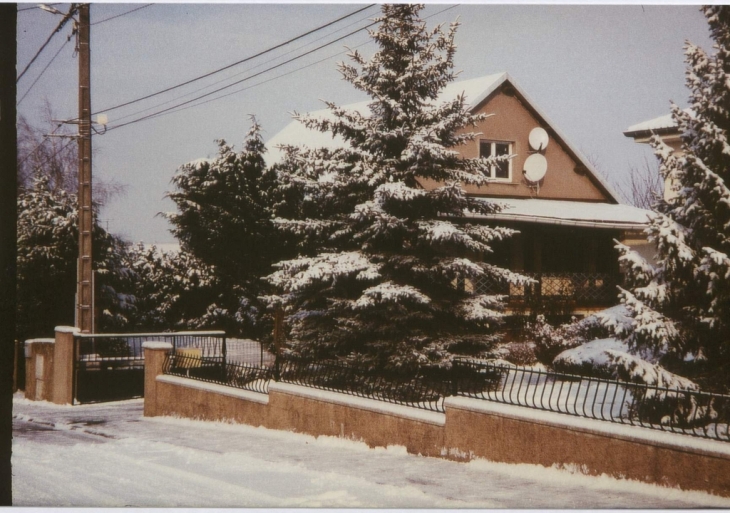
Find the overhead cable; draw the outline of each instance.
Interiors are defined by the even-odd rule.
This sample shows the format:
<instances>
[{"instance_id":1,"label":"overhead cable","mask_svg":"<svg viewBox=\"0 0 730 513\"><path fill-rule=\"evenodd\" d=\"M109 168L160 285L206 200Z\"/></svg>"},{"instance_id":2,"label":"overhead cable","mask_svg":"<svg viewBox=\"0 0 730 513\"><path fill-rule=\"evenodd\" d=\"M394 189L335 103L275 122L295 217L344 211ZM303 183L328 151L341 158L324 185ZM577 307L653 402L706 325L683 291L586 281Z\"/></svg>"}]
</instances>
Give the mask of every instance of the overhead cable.
<instances>
[{"instance_id":1,"label":"overhead cable","mask_svg":"<svg viewBox=\"0 0 730 513\"><path fill-rule=\"evenodd\" d=\"M59 48L52 58L46 65L30 86L23 96L18 100L17 105L19 105L31 91L36 84L50 66L55 60L68 42L69 42L68 38Z\"/></svg>"},{"instance_id":2,"label":"overhead cable","mask_svg":"<svg viewBox=\"0 0 730 513\"><path fill-rule=\"evenodd\" d=\"M350 13L284 42L253 55L223 67L178 84L139 98L110 107L98 110L94 114L104 112L108 112L151 98L200 80L221 72L259 57L307 36L313 33L328 27L342 20L357 14L377 4L371 4L367 6Z\"/></svg>"},{"instance_id":3,"label":"overhead cable","mask_svg":"<svg viewBox=\"0 0 730 513\"><path fill-rule=\"evenodd\" d=\"M99 24L127 15L154 5L155 4L147 4L116 15L91 23L90 22L90 26L98 25Z\"/></svg>"},{"instance_id":4,"label":"overhead cable","mask_svg":"<svg viewBox=\"0 0 730 513\"><path fill-rule=\"evenodd\" d=\"M352 35L368 28L378 23L374 22L366 26L356 30L307 52L255 74L200 96L173 106L139 118L131 121L110 127L108 131L149 119L160 117L163 115L198 106L250 89L320 63L345 52L340 52L320 60L263 81L248 87L243 88L193 105L189 105L196 101L261 75L262 74L292 62ZM426 17L423 19L428 19L459 6L461 4L455 4ZM357 46L359 47L370 42L370 40ZM179 108L188 105L189 107Z\"/></svg>"},{"instance_id":5,"label":"overhead cable","mask_svg":"<svg viewBox=\"0 0 730 513\"><path fill-rule=\"evenodd\" d=\"M366 29L378 23L374 22L366 26L351 32L334 40L319 46L313 49L288 60L259 72L205 94L199 96L190 100L180 103L176 105L131 121L111 127L107 130L109 131L142 121L156 116L163 113L188 104L249 80L294 61L300 59L321 49L331 45L354 34Z\"/></svg>"},{"instance_id":6,"label":"overhead cable","mask_svg":"<svg viewBox=\"0 0 730 513\"><path fill-rule=\"evenodd\" d=\"M357 20L327 34L319 37L301 46L294 48L266 61L260 63L233 74L225 78L220 79L186 93L177 96L149 107L140 109L128 114L115 118L115 122L119 122L125 119L133 117L143 113L151 111L185 98L192 96L197 93L209 89L218 84L230 81L235 77L240 76L267 65L285 56L299 51L318 42L361 22L367 20L371 15L365 17ZM345 52L339 52L310 65L298 68L294 71L300 70ZM201 105L215 100L216 98L199 103ZM256 86L252 86L237 90L238 91L246 90ZM277 77L285 76L293 72L287 72ZM219 97L222 98L234 93L229 93ZM269 82L274 79L269 79L261 83ZM184 110L191 107L187 107L179 110Z\"/></svg>"},{"instance_id":7,"label":"overhead cable","mask_svg":"<svg viewBox=\"0 0 730 513\"><path fill-rule=\"evenodd\" d=\"M16 84L24 75L50 42L54 35L59 32L68 21L70 19L71 19L76 9L76 4L71 4L71 6L68 13L64 15L62 19L54 31L50 35L45 42L30 61L19 75L16 80Z\"/></svg>"}]
</instances>

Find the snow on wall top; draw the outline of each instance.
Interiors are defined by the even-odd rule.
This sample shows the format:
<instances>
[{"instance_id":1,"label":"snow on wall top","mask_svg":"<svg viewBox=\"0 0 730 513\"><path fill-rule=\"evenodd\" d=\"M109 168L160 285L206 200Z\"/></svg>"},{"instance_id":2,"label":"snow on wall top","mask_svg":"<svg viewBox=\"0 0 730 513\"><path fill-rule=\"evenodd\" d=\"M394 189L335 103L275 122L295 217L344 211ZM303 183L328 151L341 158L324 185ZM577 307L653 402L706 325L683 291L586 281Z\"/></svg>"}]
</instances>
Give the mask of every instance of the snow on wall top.
<instances>
[{"instance_id":1,"label":"snow on wall top","mask_svg":"<svg viewBox=\"0 0 730 513\"><path fill-rule=\"evenodd\" d=\"M330 134L308 129L297 120L293 120L283 129L266 142L267 151L265 158L267 165L271 165L281 160L285 153L276 146L284 144L291 145L301 145L313 148L323 147L333 149L346 147L347 143L339 136L333 138ZM507 72L494 74L452 83L446 86L439 96L437 104L445 103L454 99L460 94L464 92L469 110L473 109L498 87L507 77ZM347 110L356 111L364 115L370 114L368 106L371 100L341 106ZM329 109L322 109L308 113L313 117L332 119L333 117Z\"/></svg>"},{"instance_id":2,"label":"snow on wall top","mask_svg":"<svg viewBox=\"0 0 730 513\"><path fill-rule=\"evenodd\" d=\"M541 199L484 198L483 201L491 201L504 205L504 209L499 213L475 216L468 216L507 221L524 221L547 224L560 224L576 226L622 229L639 229L644 227L648 224L650 211L623 204L617 204L571 201L560 201Z\"/></svg>"}]
</instances>

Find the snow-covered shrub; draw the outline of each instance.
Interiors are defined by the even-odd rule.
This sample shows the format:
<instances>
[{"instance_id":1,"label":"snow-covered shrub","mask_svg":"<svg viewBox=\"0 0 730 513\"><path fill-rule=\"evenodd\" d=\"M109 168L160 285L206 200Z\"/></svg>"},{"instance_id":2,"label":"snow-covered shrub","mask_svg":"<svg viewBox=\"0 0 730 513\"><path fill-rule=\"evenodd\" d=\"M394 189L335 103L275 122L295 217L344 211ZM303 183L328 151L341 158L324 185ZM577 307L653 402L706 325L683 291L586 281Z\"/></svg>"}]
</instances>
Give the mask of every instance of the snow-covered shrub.
<instances>
[{"instance_id":1,"label":"snow-covered shrub","mask_svg":"<svg viewBox=\"0 0 730 513\"><path fill-rule=\"evenodd\" d=\"M544 315L538 315L534 322L526 324L525 333L528 339L532 340L535 345L534 352L537 360L545 365L550 366L557 355L567 349L579 346L588 341L607 336L608 330L596 315L592 315L579 320L574 317L568 322L555 327L549 323ZM604 312L610 312L610 316L620 315L621 307L615 307Z\"/></svg>"},{"instance_id":2,"label":"snow-covered shrub","mask_svg":"<svg viewBox=\"0 0 730 513\"><path fill-rule=\"evenodd\" d=\"M520 366L532 366L538 361L535 350L536 346L535 342L511 342L501 346L500 349L502 349L500 356L510 363Z\"/></svg>"},{"instance_id":3,"label":"snow-covered shrub","mask_svg":"<svg viewBox=\"0 0 730 513\"><path fill-rule=\"evenodd\" d=\"M592 341L560 353L553 362L553 370L566 373L615 380L649 386L667 390L644 389L643 387L629 387L630 395L633 399L628 414L643 422L656 423L671 423L676 426L688 426L696 419L701 422L708 412L706 407L699 407L695 398L688 394L682 394L677 391L697 391L700 387L692 381L671 372L656 363L652 363L630 353L630 348L626 342L612 338Z\"/></svg>"}]
</instances>

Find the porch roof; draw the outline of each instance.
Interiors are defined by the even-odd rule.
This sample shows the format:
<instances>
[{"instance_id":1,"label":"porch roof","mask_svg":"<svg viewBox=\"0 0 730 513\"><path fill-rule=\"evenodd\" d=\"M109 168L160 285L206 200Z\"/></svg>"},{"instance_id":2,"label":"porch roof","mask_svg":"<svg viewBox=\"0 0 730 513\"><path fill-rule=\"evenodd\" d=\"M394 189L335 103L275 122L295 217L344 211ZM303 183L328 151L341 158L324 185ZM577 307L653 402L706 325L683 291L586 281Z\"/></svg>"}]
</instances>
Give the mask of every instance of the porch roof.
<instances>
[{"instance_id":1,"label":"porch roof","mask_svg":"<svg viewBox=\"0 0 730 513\"><path fill-rule=\"evenodd\" d=\"M480 200L503 204L504 208L500 213L486 215L478 214L467 214L467 217L519 222L612 229L642 229L647 226L651 212L630 205L589 202L546 200L548 199L479 198Z\"/></svg>"}]
</instances>

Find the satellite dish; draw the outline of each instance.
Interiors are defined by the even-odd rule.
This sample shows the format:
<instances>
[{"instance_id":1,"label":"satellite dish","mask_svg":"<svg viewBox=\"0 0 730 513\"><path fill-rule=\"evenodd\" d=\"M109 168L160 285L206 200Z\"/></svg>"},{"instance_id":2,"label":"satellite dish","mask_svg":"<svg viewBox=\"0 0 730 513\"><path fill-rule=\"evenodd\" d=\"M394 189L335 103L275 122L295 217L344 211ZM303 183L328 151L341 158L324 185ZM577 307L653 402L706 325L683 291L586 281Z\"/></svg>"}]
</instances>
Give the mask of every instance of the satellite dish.
<instances>
[{"instance_id":1,"label":"satellite dish","mask_svg":"<svg viewBox=\"0 0 730 513\"><path fill-rule=\"evenodd\" d=\"M536 183L543 179L547 170L547 160L542 154L536 153L527 157L524 164L523 171L526 180L533 183Z\"/></svg>"},{"instance_id":2,"label":"satellite dish","mask_svg":"<svg viewBox=\"0 0 730 513\"><path fill-rule=\"evenodd\" d=\"M535 151L539 151L543 150L547 147L549 140L548 134L542 127L537 127L532 129L530 133L528 138L530 147Z\"/></svg>"}]
</instances>

